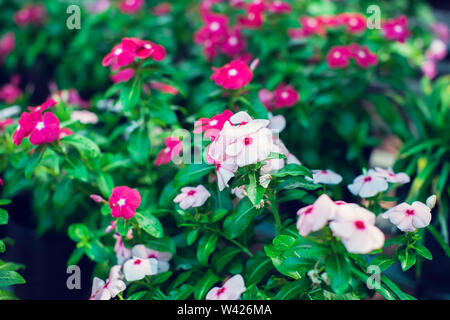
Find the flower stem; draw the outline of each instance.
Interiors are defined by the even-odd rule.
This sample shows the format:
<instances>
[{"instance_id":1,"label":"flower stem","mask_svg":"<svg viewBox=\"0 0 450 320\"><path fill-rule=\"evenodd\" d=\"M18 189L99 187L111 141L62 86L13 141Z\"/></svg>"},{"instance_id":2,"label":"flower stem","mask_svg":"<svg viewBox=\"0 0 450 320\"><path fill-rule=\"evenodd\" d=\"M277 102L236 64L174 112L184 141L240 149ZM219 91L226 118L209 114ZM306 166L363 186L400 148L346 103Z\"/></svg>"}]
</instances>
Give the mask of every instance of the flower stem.
<instances>
[{"instance_id":1,"label":"flower stem","mask_svg":"<svg viewBox=\"0 0 450 320\"><path fill-rule=\"evenodd\" d=\"M235 240L233 239L228 239L224 233L219 230L212 228L202 225L204 226L200 226L206 230L213 232L221 236L227 240L231 242L241 249L244 252L251 257L253 257L253 254L244 246Z\"/></svg>"},{"instance_id":2,"label":"flower stem","mask_svg":"<svg viewBox=\"0 0 450 320\"><path fill-rule=\"evenodd\" d=\"M268 196L271 207L275 222L277 230L277 233L280 234L282 227L281 219L279 214L277 206L275 202L275 197L273 193L271 192L269 192Z\"/></svg>"}]
</instances>

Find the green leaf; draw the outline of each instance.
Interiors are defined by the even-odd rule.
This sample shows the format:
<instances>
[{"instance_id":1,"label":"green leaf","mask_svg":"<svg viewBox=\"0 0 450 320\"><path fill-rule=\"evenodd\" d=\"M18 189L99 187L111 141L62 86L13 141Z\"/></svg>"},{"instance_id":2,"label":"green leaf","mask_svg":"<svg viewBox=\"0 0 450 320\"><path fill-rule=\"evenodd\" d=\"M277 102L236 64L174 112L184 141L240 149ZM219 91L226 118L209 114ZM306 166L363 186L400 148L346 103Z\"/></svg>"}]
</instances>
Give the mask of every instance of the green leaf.
<instances>
[{"instance_id":1,"label":"green leaf","mask_svg":"<svg viewBox=\"0 0 450 320\"><path fill-rule=\"evenodd\" d=\"M416 261L416 257L415 253L409 252L411 251L407 249L403 249L399 251L399 255L398 256L401 263L402 270L405 271L409 269L414 265Z\"/></svg>"},{"instance_id":2,"label":"green leaf","mask_svg":"<svg viewBox=\"0 0 450 320\"><path fill-rule=\"evenodd\" d=\"M91 238L91 234L89 230L86 225L82 224L73 224L69 226L68 231L69 236L73 241L77 242L86 241L90 239Z\"/></svg>"},{"instance_id":3,"label":"green leaf","mask_svg":"<svg viewBox=\"0 0 450 320\"><path fill-rule=\"evenodd\" d=\"M306 176L312 178L312 174L310 170L307 168L301 165L290 163L292 164L288 164L282 168L274 172L271 172L272 177L276 177L295 176Z\"/></svg>"},{"instance_id":4,"label":"green leaf","mask_svg":"<svg viewBox=\"0 0 450 320\"><path fill-rule=\"evenodd\" d=\"M77 149L81 156L90 159L95 159L100 156L101 152L97 144L88 138L80 135L75 134L73 135L67 136L61 139L62 143L69 145Z\"/></svg>"},{"instance_id":5,"label":"green leaf","mask_svg":"<svg viewBox=\"0 0 450 320\"><path fill-rule=\"evenodd\" d=\"M146 162L148 159L151 147L148 132L143 128L135 130L131 133L128 145L128 151L132 159L138 163L142 164Z\"/></svg>"},{"instance_id":6,"label":"green leaf","mask_svg":"<svg viewBox=\"0 0 450 320\"><path fill-rule=\"evenodd\" d=\"M14 271L8 271L0 270L0 288L12 285L19 284L24 284L25 282L24 278L21 275Z\"/></svg>"},{"instance_id":7,"label":"green leaf","mask_svg":"<svg viewBox=\"0 0 450 320\"><path fill-rule=\"evenodd\" d=\"M122 105L125 112L128 112L132 110L137 104L138 103L141 91L141 79L140 75L139 75L135 77L133 82L131 86L127 85L125 85L120 94L120 101Z\"/></svg>"},{"instance_id":8,"label":"green leaf","mask_svg":"<svg viewBox=\"0 0 450 320\"><path fill-rule=\"evenodd\" d=\"M83 247L78 247L74 249L68 260L67 264L68 266L75 265L80 261L83 256L85 252L85 248Z\"/></svg>"},{"instance_id":9,"label":"green leaf","mask_svg":"<svg viewBox=\"0 0 450 320\"><path fill-rule=\"evenodd\" d=\"M229 246L221 250L216 252L213 257L212 261L214 266L215 266L217 272L221 272L224 267L238 254L242 251L240 250L242 249L230 246Z\"/></svg>"},{"instance_id":10,"label":"green leaf","mask_svg":"<svg viewBox=\"0 0 450 320\"><path fill-rule=\"evenodd\" d=\"M383 271L387 269L392 265L396 262L395 261L392 257L388 255L383 254L378 256L369 263L372 265L376 265Z\"/></svg>"},{"instance_id":11,"label":"green leaf","mask_svg":"<svg viewBox=\"0 0 450 320\"><path fill-rule=\"evenodd\" d=\"M431 225L430 224L427 228L428 231L432 234L435 239L440 245L444 251L447 256L450 257L450 247L443 238L435 227Z\"/></svg>"},{"instance_id":12,"label":"green leaf","mask_svg":"<svg viewBox=\"0 0 450 320\"><path fill-rule=\"evenodd\" d=\"M256 179L256 177L255 172L251 171L253 172L249 172L248 176L249 178L249 183L246 188L248 196L248 197L252 203L255 208L260 203L263 198L266 189L259 185L259 183Z\"/></svg>"},{"instance_id":13,"label":"green leaf","mask_svg":"<svg viewBox=\"0 0 450 320\"><path fill-rule=\"evenodd\" d=\"M5 290L0 290L0 301L7 300L18 300L18 298L13 294L15 293Z\"/></svg>"},{"instance_id":14,"label":"green leaf","mask_svg":"<svg viewBox=\"0 0 450 320\"><path fill-rule=\"evenodd\" d=\"M186 241L189 246L193 244L197 238L199 231L199 229L191 229L193 230L189 230L186 235Z\"/></svg>"},{"instance_id":15,"label":"green leaf","mask_svg":"<svg viewBox=\"0 0 450 320\"><path fill-rule=\"evenodd\" d=\"M27 179L31 178L32 175L37 165L38 165L42 158L47 148L47 147L46 143L35 148L33 153L29 159L28 160L25 169L25 178Z\"/></svg>"},{"instance_id":16,"label":"green leaf","mask_svg":"<svg viewBox=\"0 0 450 320\"><path fill-rule=\"evenodd\" d=\"M421 256L425 258L425 259L432 260L432 255L431 253L425 246L421 245L416 245L415 247L415 251Z\"/></svg>"},{"instance_id":17,"label":"green leaf","mask_svg":"<svg viewBox=\"0 0 450 320\"><path fill-rule=\"evenodd\" d=\"M214 284L220 280L221 279L210 270L208 270L204 276L198 281L194 289L194 298L197 300L203 300L208 292Z\"/></svg>"},{"instance_id":18,"label":"green leaf","mask_svg":"<svg viewBox=\"0 0 450 320\"><path fill-rule=\"evenodd\" d=\"M256 284L258 284L268 272L274 268L273 264L271 259L267 257L259 257L251 260L250 259L246 269L248 270L248 271L246 279L247 285Z\"/></svg>"},{"instance_id":19,"label":"green leaf","mask_svg":"<svg viewBox=\"0 0 450 320\"><path fill-rule=\"evenodd\" d=\"M97 240L93 240L95 241L88 242L85 247L85 252L88 257L93 260L99 263L107 262L110 254L108 248L106 247L101 243Z\"/></svg>"},{"instance_id":20,"label":"green leaf","mask_svg":"<svg viewBox=\"0 0 450 320\"><path fill-rule=\"evenodd\" d=\"M8 223L8 217L9 219L8 212L5 210L0 208L0 225L4 225Z\"/></svg>"},{"instance_id":21,"label":"green leaf","mask_svg":"<svg viewBox=\"0 0 450 320\"><path fill-rule=\"evenodd\" d=\"M135 216L140 228L141 228L145 231L152 236L156 238L162 238L163 236L163 228L158 218L157 218L153 215L149 213L142 214L142 213L137 212Z\"/></svg>"},{"instance_id":22,"label":"green leaf","mask_svg":"<svg viewBox=\"0 0 450 320\"><path fill-rule=\"evenodd\" d=\"M243 198L238 204L235 211L232 214L228 215L224 222L223 226L225 234L229 239L235 238L244 232L245 230L252 221L258 215L259 211L254 208L252 204L248 198Z\"/></svg>"},{"instance_id":23,"label":"green leaf","mask_svg":"<svg viewBox=\"0 0 450 320\"><path fill-rule=\"evenodd\" d=\"M310 286L310 281L305 278L291 282L289 282L282 287L278 292L274 298L276 300L284 300L297 299L308 290Z\"/></svg>"},{"instance_id":24,"label":"green leaf","mask_svg":"<svg viewBox=\"0 0 450 320\"><path fill-rule=\"evenodd\" d=\"M0 260L0 270L7 271L16 271L20 269L25 269L25 265L23 264L11 262L7 262Z\"/></svg>"},{"instance_id":25,"label":"green leaf","mask_svg":"<svg viewBox=\"0 0 450 320\"><path fill-rule=\"evenodd\" d=\"M347 289L349 285L350 279L350 267L345 257L334 252L328 256L325 260L325 269L330 280L331 286L337 294L343 294Z\"/></svg>"},{"instance_id":26,"label":"green leaf","mask_svg":"<svg viewBox=\"0 0 450 320\"><path fill-rule=\"evenodd\" d=\"M307 181L304 177L296 176L291 176L284 179L276 186L276 190L277 192L281 190L288 189L292 189L299 188L309 190L315 190L322 187L320 186L322 185L311 183L313 182Z\"/></svg>"},{"instance_id":27,"label":"green leaf","mask_svg":"<svg viewBox=\"0 0 450 320\"><path fill-rule=\"evenodd\" d=\"M157 251L164 252L168 252L174 254L175 254L176 250L175 244L171 237L165 236L161 237L163 238L154 238L146 241L146 245L147 247Z\"/></svg>"},{"instance_id":28,"label":"green leaf","mask_svg":"<svg viewBox=\"0 0 450 320\"><path fill-rule=\"evenodd\" d=\"M191 285L189 284L184 284L178 288L171 291L167 298L167 300L186 300L192 293L194 289L195 288Z\"/></svg>"},{"instance_id":29,"label":"green leaf","mask_svg":"<svg viewBox=\"0 0 450 320\"><path fill-rule=\"evenodd\" d=\"M208 263L209 256L214 252L217 242L218 238L217 234L213 233L208 233L210 234L206 234L201 237L198 243L197 252L197 260L199 261L200 265L206 266Z\"/></svg>"},{"instance_id":30,"label":"green leaf","mask_svg":"<svg viewBox=\"0 0 450 320\"><path fill-rule=\"evenodd\" d=\"M145 290L141 291L138 291L132 294L128 297L127 296L126 300L141 300L141 298L142 298L149 292Z\"/></svg>"},{"instance_id":31,"label":"green leaf","mask_svg":"<svg viewBox=\"0 0 450 320\"><path fill-rule=\"evenodd\" d=\"M12 201L9 199L0 199L0 206L8 205L11 204Z\"/></svg>"},{"instance_id":32,"label":"green leaf","mask_svg":"<svg viewBox=\"0 0 450 320\"><path fill-rule=\"evenodd\" d=\"M200 180L202 177L210 172L214 169L214 166L204 163L200 164L191 164L187 165L176 173L174 181L176 186L181 187L186 185L192 182Z\"/></svg>"},{"instance_id":33,"label":"green leaf","mask_svg":"<svg viewBox=\"0 0 450 320\"><path fill-rule=\"evenodd\" d=\"M3 240L0 240L0 253L2 253L6 251L6 246Z\"/></svg>"},{"instance_id":34,"label":"green leaf","mask_svg":"<svg viewBox=\"0 0 450 320\"><path fill-rule=\"evenodd\" d=\"M162 272L155 275L151 277L151 283L155 285L156 284L160 284L166 281L167 280L172 276L173 272L169 271L165 271L167 272Z\"/></svg>"},{"instance_id":35,"label":"green leaf","mask_svg":"<svg viewBox=\"0 0 450 320\"><path fill-rule=\"evenodd\" d=\"M112 189L114 188L114 182L112 176L106 173L102 172L101 172L99 176L97 176L97 183L99 188L101 192L104 197L109 198L112 193Z\"/></svg>"}]
</instances>

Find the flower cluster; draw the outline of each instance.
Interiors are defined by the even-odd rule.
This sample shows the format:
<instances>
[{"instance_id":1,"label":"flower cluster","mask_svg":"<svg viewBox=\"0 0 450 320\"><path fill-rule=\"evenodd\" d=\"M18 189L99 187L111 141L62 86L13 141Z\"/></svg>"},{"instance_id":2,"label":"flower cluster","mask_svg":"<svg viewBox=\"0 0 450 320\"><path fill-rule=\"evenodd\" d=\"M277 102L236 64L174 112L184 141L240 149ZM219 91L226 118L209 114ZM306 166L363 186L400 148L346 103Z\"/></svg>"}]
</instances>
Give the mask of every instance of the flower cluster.
<instances>
[{"instance_id":1,"label":"flower cluster","mask_svg":"<svg viewBox=\"0 0 450 320\"><path fill-rule=\"evenodd\" d=\"M350 59L354 59L356 61L357 65L363 68L367 68L376 65L378 62L378 58L376 54L372 52L365 46L361 46L357 44L353 44L345 46L335 46L331 48L326 57L326 60L329 67L333 69L338 68L344 68L349 67Z\"/></svg>"},{"instance_id":2,"label":"flower cluster","mask_svg":"<svg viewBox=\"0 0 450 320\"><path fill-rule=\"evenodd\" d=\"M128 66L133 63L136 59L143 60L150 58L156 61L160 61L164 59L166 54L164 47L147 40L143 40L133 37L123 38L120 44L115 45L111 51L104 58L102 64L104 66L109 66L112 71L119 71L111 77L112 81L116 83L121 82L126 82L135 76L135 68Z\"/></svg>"}]
</instances>

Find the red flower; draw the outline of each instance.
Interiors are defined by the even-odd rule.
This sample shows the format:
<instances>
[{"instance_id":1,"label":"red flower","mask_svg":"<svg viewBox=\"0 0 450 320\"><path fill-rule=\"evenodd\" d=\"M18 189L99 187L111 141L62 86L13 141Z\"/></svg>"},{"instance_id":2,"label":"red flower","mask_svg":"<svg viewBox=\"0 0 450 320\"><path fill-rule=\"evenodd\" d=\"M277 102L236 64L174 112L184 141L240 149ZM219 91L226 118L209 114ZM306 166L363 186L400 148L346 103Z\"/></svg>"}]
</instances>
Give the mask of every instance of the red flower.
<instances>
[{"instance_id":1,"label":"red flower","mask_svg":"<svg viewBox=\"0 0 450 320\"><path fill-rule=\"evenodd\" d=\"M330 68L334 69L335 68L344 68L348 66L349 64L349 59L352 55L352 52L345 46L335 46L331 48L326 57L327 62Z\"/></svg>"},{"instance_id":2,"label":"red flower","mask_svg":"<svg viewBox=\"0 0 450 320\"><path fill-rule=\"evenodd\" d=\"M201 118L195 122L194 127L196 128L192 131L196 134L200 133L205 132L205 137L210 137L213 142L222 129L224 125L233 115L232 111L226 110L222 114L216 115L210 119L206 118Z\"/></svg>"},{"instance_id":3,"label":"red flower","mask_svg":"<svg viewBox=\"0 0 450 320\"><path fill-rule=\"evenodd\" d=\"M133 14L141 10L145 3L145 1L143 0L122 0L120 4L120 11L125 14Z\"/></svg>"},{"instance_id":4,"label":"red flower","mask_svg":"<svg viewBox=\"0 0 450 320\"><path fill-rule=\"evenodd\" d=\"M404 43L411 34L408 28L408 18L405 16L401 16L397 18L385 21L382 24L382 30L384 37L390 40L400 41L398 42Z\"/></svg>"},{"instance_id":5,"label":"red flower","mask_svg":"<svg viewBox=\"0 0 450 320\"><path fill-rule=\"evenodd\" d=\"M181 154L183 147L182 141L177 137L168 137L165 141L166 148L162 149L159 153L156 160L155 164L156 166L160 166L162 164L167 164L173 157L178 156Z\"/></svg>"},{"instance_id":6,"label":"red flower","mask_svg":"<svg viewBox=\"0 0 450 320\"><path fill-rule=\"evenodd\" d=\"M337 18L341 23L345 25L349 33L359 33L363 32L366 28L366 20L365 16L359 13L345 13L338 15Z\"/></svg>"},{"instance_id":7,"label":"red flower","mask_svg":"<svg viewBox=\"0 0 450 320\"><path fill-rule=\"evenodd\" d=\"M135 73L134 69L132 68L125 68L115 74L110 76L111 80L115 83L125 82L130 80L130 79L134 77Z\"/></svg>"},{"instance_id":8,"label":"red flower","mask_svg":"<svg viewBox=\"0 0 450 320\"><path fill-rule=\"evenodd\" d=\"M292 8L290 4L289 3L277 0L275 0L267 5L268 10L273 13L290 13L292 10Z\"/></svg>"},{"instance_id":9,"label":"red flower","mask_svg":"<svg viewBox=\"0 0 450 320\"><path fill-rule=\"evenodd\" d=\"M273 93L275 97L275 101L274 102L275 108L291 107L295 105L299 100L299 94L292 86L281 83L277 87L274 91Z\"/></svg>"},{"instance_id":10,"label":"red flower","mask_svg":"<svg viewBox=\"0 0 450 320\"><path fill-rule=\"evenodd\" d=\"M124 219L128 219L132 218L136 214L136 210L140 205L141 201L141 197L137 189L132 189L126 186L120 186L113 188L112 193L109 199L109 206L112 210L111 215L116 218L123 217Z\"/></svg>"},{"instance_id":11,"label":"red flower","mask_svg":"<svg viewBox=\"0 0 450 320\"><path fill-rule=\"evenodd\" d=\"M38 145L46 143L50 143L59 139L60 129L59 124L59 120L52 112L47 112L39 120L35 122L29 139L30 143L34 145Z\"/></svg>"},{"instance_id":12,"label":"red flower","mask_svg":"<svg viewBox=\"0 0 450 320\"><path fill-rule=\"evenodd\" d=\"M352 52L352 56L360 67L365 68L376 65L378 63L378 59L377 55L369 50L367 46L362 47L357 44L353 44L349 46L349 48Z\"/></svg>"},{"instance_id":13,"label":"red flower","mask_svg":"<svg viewBox=\"0 0 450 320\"><path fill-rule=\"evenodd\" d=\"M239 89L247 85L252 80L253 74L249 67L245 63L240 60L233 60L233 61L220 68L212 68L214 72L211 76L210 79L215 81L216 84L228 89L234 90L235 89Z\"/></svg>"},{"instance_id":14,"label":"red flower","mask_svg":"<svg viewBox=\"0 0 450 320\"><path fill-rule=\"evenodd\" d=\"M122 41L123 50L125 51L134 53L137 58L142 59L146 59L151 56L155 61L160 61L165 58L166 52L163 46L154 43L150 41L138 39L138 38L131 37L129 38L123 38Z\"/></svg>"}]
</instances>

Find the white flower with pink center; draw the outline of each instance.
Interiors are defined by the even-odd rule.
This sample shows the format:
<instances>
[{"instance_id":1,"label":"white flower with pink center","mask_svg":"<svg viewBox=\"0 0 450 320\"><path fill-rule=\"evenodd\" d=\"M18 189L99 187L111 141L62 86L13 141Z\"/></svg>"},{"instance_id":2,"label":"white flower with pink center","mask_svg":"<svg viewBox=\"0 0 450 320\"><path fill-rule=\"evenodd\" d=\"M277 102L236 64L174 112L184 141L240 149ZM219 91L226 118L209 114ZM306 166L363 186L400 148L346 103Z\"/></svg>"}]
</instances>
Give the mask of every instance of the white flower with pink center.
<instances>
[{"instance_id":1,"label":"white flower with pink center","mask_svg":"<svg viewBox=\"0 0 450 320\"><path fill-rule=\"evenodd\" d=\"M330 222L330 227L334 235L341 238L342 241L347 250L352 253L365 254L383 247L385 238L384 234L375 225L376 216L370 211L355 204L343 204L338 206L335 212L335 216L332 222Z\"/></svg>"},{"instance_id":2,"label":"white flower with pink center","mask_svg":"<svg viewBox=\"0 0 450 320\"><path fill-rule=\"evenodd\" d=\"M225 187L229 187L228 182L234 175L238 168L239 167L235 164L234 159L228 159L224 161L224 162L216 164L216 170L219 189L221 192Z\"/></svg>"},{"instance_id":3,"label":"white flower with pink center","mask_svg":"<svg viewBox=\"0 0 450 320\"><path fill-rule=\"evenodd\" d=\"M156 259L158 264L157 268L157 272L159 273L168 271L170 266L169 263L172 257L172 254L168 252L161 252L148 248L141 244L139 245L135 245L132 249L132 253L134 257L145 259L152 259L150 258Z\"/></svg>"},{"instance_id":4,"label":"white flower with pink center","mask_svg":"<svg viewBox=\"0 0 450 320\"><path fill-rule=\"evenodd\" d=\"M175 197L174 202L179 204L180 208L185 210L190 207L198 207L202 206L211 195L206 188L202 185L198 185L197 187L185 187L181 189L181 193Z\"/></svg>"},{"instance_id":5,"label":"white flower with pink center","mask_svg":"<svg viewBox=\"0 0 450 320\"><path fill-rule=\"evenodd\" d=\"M93 281L92 292L89 300L109 300L114 297L119 293L126 289L125 283L121 280L122 276L120 271L121 267L120 265L116 265L111 268L110 271L109 277L106 282L96 276Z\"/></svg>"},{"instance_id":6,"label":"white flower with pink center","mask_svg":"<svg viewBox=\"0 0 450 320\"><path fill-rule=\"evenodd\" d=\"M396 173L391 169L393 168L384 169L376 166L375 170L377 174L381 177L385 178L388 182L392 183L405 184L410 182L410 177L405 173L404 172Z\"/></svg>"},{"instance_id":7,"label":"white flower with pink center","mask_svg":"<svg viewBox=\"0 0 450 320\"><path fill-rule=\"evenodd\" d=\"M125 277L126 281L135 281L140 280L144 278L149 275L153 275L157 274L158 270L158 261L154 258L147 259L143 258L134 257L125 262L123 266L123 270Z\"/></svg>"},{"instance_id":8,"label":"white flower with pink center","mask_svg":"<svg viewBox=\"0 0 450 320\"><path fill-rule=\"evenodd\" d=\"M208 292L206 296L206 300L239 300L242 293L246 291L246 287L245 286L243 277L239 274L232 277L225 282L222 287L214 287Z\"/></svg>"},{"instance_id":9,"label":"white flower with pink center","mask_svg":"<svg viewBox=\"0 0 450 320\"><path fill-rule=\"evenodd\" d=\"M306 236L313 231L317 231L321 229L327 224L329 220L333 219L335 210L336 210L337 206L326 194L322 194L313 204L302 208L298 210L297 215L299 216L297 222L297 228L301 236Z\"/></svg>"},{"instance_id":10,"label":"white flower with pink center","mask_svg":"<svg viewBox=\"0 0 450 320\"><path fill-rule=\"evenodd\" d=\"M419 228L423 228L429 225L431 220L431 210L428 206L421 202L415 201L410 205L404 202L390 209L381 215L383 218L388 219L394 224L402 231L407 232L412 232Z\"/></svg>"},{"instance_id":11,"label":"white flower with pink center","mask_svg":"<svg viewBox=\"0 0 450 320\"><path fill-rule=\"evenodd\" d=\"M316 184L329 184L333 185L338 184L342 181L342 176L338 174L331 170L327 169L328 170L312 170L313 179L312 177L312 179L308 177L305 179L311 180Z\"/></svg>"},{"instance_id":12,"label":"white flower with pink center","mask_svg":"<svg viewBox=\"0 0 450 320\"><path fill-rule=\"evenodd\" d=\"M388 188L388 184L385 178L378 175L374 170L370 169L366 174L363 174L355 178L352 184L348 185L348 189L355 195L358 195L363 198L373 197L380 192L386 191Z\"/></svg>"}]
</instances>

